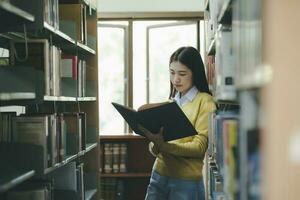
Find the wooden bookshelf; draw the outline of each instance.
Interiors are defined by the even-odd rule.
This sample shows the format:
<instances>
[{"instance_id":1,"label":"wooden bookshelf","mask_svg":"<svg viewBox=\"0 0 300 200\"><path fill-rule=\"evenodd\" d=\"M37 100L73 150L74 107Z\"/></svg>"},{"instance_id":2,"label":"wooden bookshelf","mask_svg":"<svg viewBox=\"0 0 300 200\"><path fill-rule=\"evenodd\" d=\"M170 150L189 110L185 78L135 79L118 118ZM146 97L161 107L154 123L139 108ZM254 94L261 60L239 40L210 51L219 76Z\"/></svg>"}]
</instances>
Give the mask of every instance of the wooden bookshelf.
<instances>
[{"instance_id":1,"label":"wooden bookshelf","mask_svg":"<svg viewBox=\"0 0 300 200\"><path fill-rule=\"evenodd\" d=\"M120 181L123 185L124 189L124 193L123 195L125 199L143 199L145 196L147 187L150 179L152 167L155 159L148 150L148 145L149 141L145 138L141 136L132 134L126 134L122 135L106 135L100 136L100 147L102 147L101 161L102 171L100 176L101 178L101 184L105 184L105 180L115 180L116 182ZM104 171L105 155L103 147L107 143L125 143L127 147L127 160L126 165L127 171L123 173L105 173Z\"/></svg>"},{"instance_id":2,"label":"wooden bookshelf","mask_svg":"<svg viewBox=\"0 0 300 200\"><path fill-rule=\"evenodd\" d=\"M38 181L46 182L52 186L44 189L55 193L55 199L76 199L84 195L86 200L94 200L99 199L99 165L100 161L98 139L98 69L97 50L88 46L87 40L80 42L60 30L58 7L62 0L41 1L37 0L21 1L0 0L0 50L4 49L10 53L5 58L10 62L5 66L1 66L1 70L9 70L1 75L0 106L15 105L24 106L22 118L33 118L39 116L45 120L39 122L43 128L35 131L41 138L38 144L28 140L18 141L16 135L25 134L28 129L17 130L16 119L23 120L13 114L13 110L9 113L0 113L1 120L0 147L1 176L0 185L0 200L6 200L9 193L15 191L20 187L27 187ZM60 82L63 78L61 68L60 60L63 59L62 54L78 58L74 69L72 62L71 70L76 70L74 81L76 85L75 90L76 95L62 95ZM83 17L79 24L89 24L89 26L82 25L84 34L89 32L89 36L97 45L97 26L96 7L91 5L89 1L69 1L90 10L84 13L88 18ZM55 173L68 169L83 190L69 191L60 190L53 185L56 179ZM41 44L45 45L38 52L42 55L37 55L28 50L27 44ZM66 115L74 115L76 123L69 123L66 128ZM30 61L41 59L40 69L35 68L36 63ZM89 86L84 82L94 83L93 91L85 89ZM79 59L82 63L82 69L79 69ZM17 47L17 42L26 49ZM45 89L50 86L50 93ZM76 171L72 169L71 165L76 167ZM23 65L17 62L28 62ZM36 72L37 77L31 72L32 71ZM20 84L20 89L14 86ZM18 52L21 59L14 52ZM48 12L54 12L48 16ZM34 55L36 59L32 59ZM47 82L48 78L51 82Z\"/></svg>"}]
</instances>

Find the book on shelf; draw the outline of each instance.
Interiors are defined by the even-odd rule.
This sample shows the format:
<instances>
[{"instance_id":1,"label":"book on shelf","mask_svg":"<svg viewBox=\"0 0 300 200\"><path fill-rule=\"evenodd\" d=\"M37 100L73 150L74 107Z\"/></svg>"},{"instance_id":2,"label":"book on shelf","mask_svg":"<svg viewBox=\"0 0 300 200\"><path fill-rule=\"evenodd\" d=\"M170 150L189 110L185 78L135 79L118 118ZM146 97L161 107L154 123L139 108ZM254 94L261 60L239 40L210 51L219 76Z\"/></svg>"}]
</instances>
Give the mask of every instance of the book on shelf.
<instances>
[{"instance_id":1,"label":"book on shelf","mask_svg":"<svg viewBox=\"0 0 300 200\"><path fill-rule=\"evenodd\" d=\"M112 159L113 157L112 165L112 169L113 173L119 173L120 171L120 145L119 143L113 143L112 146Z\"/></svg>"},{"instance_id":2,"label":"book on shelf","mask_svg":"<svg viewBox=\"0 0 300 200\"><path fill-rule=\"evenodd\" d=\"M113 160L112 143L105 143L104 145L104 149L103 156L104 154L103 170L104 173L111 173L112 171Z\"/></svg>"},{"instance_id":3,"label":"book on shelf","mask_svg":"<svg viewBox=\"0 0 300 200\"><path fill-rule=\"evenodd\" d=\"M72 37L72 38L85 44L87 35L86 30L87 30L86 23L86 8L84 5L80 4L60 4L59 7L59 13L60 21L61 27L60 25L60 30L64 32L68 35Z\"/></svg>"},{"instance_id":4,"label":"book on shelf","mask_svg":"<svg viewBox=\"0 0 300 200\"><path fill-rule=\"evenodd\" d=\"M53 186L54 190L62 190L77 191L78 187L78 183L76 171L76 162L72 162L70 163L69 163L65 166L53 172L52 175L54 181L54 185Z\"/></svg>"},{"instance_id":5,"label":"book on shelf","mask_svg":"<svg viewBox=\"0 0 300 200\"><path fill-rule=\"evenodd\" d=\"M85 194L84 173L83 169L84 163L80 163L72 162L58 169L53 172L52 171L51 177L53 181L53 185L54 199L61 200L69 199L84 200L85 198Z\"/></svg>"},{"instance_id":6,"label":"book on shelf","mask_svg":"<svg viewBox=\"0 0 300 200\"><path fill-rule=\"evenodd\" d=\"M128 148L126 143L119 143L109 142L105 142L103 146L104 146L102 150L103 152L103 162L102 160L103 167L102 172L105 173L126 173L127 171L127 148Z\"/></svg>"},{"instance_id":7,"label":"book on shelf","mask_svg":"<svg viewBox=\"0 0 300 200\"><path fill-rule=\"evenodd\" d=\"M30 99L40 97L44 95L44 75L42 71L34 69L33 67L25 67L5 66L0 66L0 98L8 100L13 99L25 99L29 98Z\"/></svg>"},{"instance_id":8,"label":"book on shelf","mask_svg":"<svg viewBox=\"0 0 300 200\"><path fill-rule=\"evenodd\" d=\"M16 112L0 112L0 142L11 142L12 140L12 118L16 116Z\"/></svg>"},{"instance_id":9,"label":"book on shelf","mask_svg":"<svg viewBox=\"0 0 300 200\"><path fill-rule=\"evenodd\" d=\"M127 163L128 151L128 147L126 143L121 143L120 146L120 152L119 169L121 173L123 173L127 172Z\"/></svg>"},{"instance_id":10,"label":"book on shelf","mask_svg":"<svg viewBox=\"0 0 300 200\"><path fill-rule=\"evenodd\" d=\"M100 191L101 198L99 199L110 199L123 200L125 195L124 192L125 194L124 190L125 184L123 180L119 180L115 178L104 178L103 181L102 180L100 184L101 192Z\"/></svg>"},{"instance_id":11,"label":"book on shelf","mask_svg":"<svg viewBox=\"0 0 300 200\"><path fill-rule=\"evenodd\" d=\"M215 76L216 80L215 95L216 98L222 100L234 100L236 99L235 76L236 72L235 67L233 51L232 35L232 31L224 30L222 30L217 32L216 44L215 67Z\"/></svg>"},{"instance_id":12,"label":"book on shelf","mask_svg":"<svg viewBox=\"0 0 300 200\"><path fill-rule=\"evenodd\" d=\"M113 105L122 116L132 129L134 132L140 135L145 136L144 134L138 127L139 124L143 126L147 129L153 133L157 134L162 126L163 128L163 140L168 141L182 138L195 135L197 134L197 132L189 120L177 104L176 102L167 103L154 107L139 111L137 111L129 107L112 102Z\"/></svg>"},{"instance_id":13,"label":"book on shelf","mask_svg":"<svg viewBox=\"0 0 300 200\"><path fill-rule=\"evenodd\" d=\"M78 97L77 96L77 88L78 72L77 68L78 62L78 57L74 55L61 54L61 69L60 73L61 81L61 92L62 96Z\"/></svg>"},{"instance_id":14,"label":"book on shelf","mask_svg":"<svg viewBox=\"0 0 300 200\"><path fill-rule=\"evenodd\" d=\"M85 113L63 113L63 117L65 122L66 130L66 154L69 155L73 155L78 153L83 150L84 150L85 146L85 124L86 120L85 117Z\"/></svg>"},{"instance_id":15,"label":"book on shelf","mask_svg":"<svg viewBox=\"0 0 300 200\"><path fill-rule=\"evenodd\" d=\"M83 169L84 163L81 163L76 166L77 183L77 189L78 199L80 200L84 200L85 198L85 194L84 190L85 192L84 179L84 173Z\"/></svg>"},{"instance_id":16,"label":"book on shelf","mask_svg":"<svg viewBox=\"0 0 300 200\"><path fill-rule=\"evenodd\" d=\"M57 46L51 45L47 39L31 39L27 41L27 47L25 41L12 41L10 45L10 60L11 64L15 66L20 68L29 67L33 68L38 71L44 72L44 86L45 84L44 94L47 95L60 96L60 79L61 57L61 51Z\"/></svg>"},{"instance_id":17,"label":"book on shelf","mask_svg":"<svg viewBox=\"0 0 300 200\"><path fill-rule=\"evenodd\" d=\"M49 146L50 141L48 136L49 134L49 124L48 117L46 116L37 116L35 117L14 117L12 122L13 126L13 142L20 143L32 144L42 146L43 148L43 165L45 168L49 167L49 166L51 162L51 157L50 152L49 152L47 147Z\"/></svg>"}]
</instances>

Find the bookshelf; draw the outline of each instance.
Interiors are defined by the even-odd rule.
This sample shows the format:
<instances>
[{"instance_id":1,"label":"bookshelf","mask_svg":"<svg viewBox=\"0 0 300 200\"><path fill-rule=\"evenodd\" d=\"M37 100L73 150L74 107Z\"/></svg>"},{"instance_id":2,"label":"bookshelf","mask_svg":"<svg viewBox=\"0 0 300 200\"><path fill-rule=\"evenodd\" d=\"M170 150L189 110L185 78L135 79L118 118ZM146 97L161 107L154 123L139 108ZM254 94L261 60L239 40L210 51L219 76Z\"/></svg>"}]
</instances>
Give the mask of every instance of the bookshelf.
<instances>
[{"instance_id":1,"label":"bookshelf","mask_svg":"<svg viewBox=\"0 0 300 200\"><path fill-rule=\"evenodd\" d=\"M0 159L1 163L0 174L0 199L7 200L20 199L16 196L22 196L22 199L28 199L30 195L36 195L35 199L46 200L72 199L85 200L99 199L99 167L100 161L98 139L98 101L97 96L98 70L97 51L94 45L97 43L97 11L94 1L62 0L48 0L44 1L34 0L27 1L1 0L0 5L0 107L13 106L9 111L0 111ZM81 16L79 21L68 21L61 23L64 19L60 16L59 11L63 12L64 6L75 6L82 8ZM64 27L65 23L69 24L73 28L80 25L80 38L75 38ZM65 15L77 15L65 11Z\"/></svg>"},{"instance_id":2,"label":"bookshelf","mask_svg":"<svg viewBox=\"0 0 300 200\"><path fill-rule=\"evenodd\" d=\"M208 74L208 81L218 107L217 111L209 116L209 142L206 160L206 199L210 200L219 199L226 199L230 200L239 199L243 200L252 199L258 199L262 198L262 179L261 173L262 166L261 135L264 130L263 119L263 109L261 101L262 88L272 80L272 69L267 65L262 64L261 50L262 48L262 30L261 1L225 0L221 1L215 0L210 0L206 3L209 5L205 11L206 47L206 56L205 61ZM214 51L212 51L212 45L214 45Z\"/></svg>"},{"instance_id":3,"label":"bookshelf","mask_svg":"<svg viewBox=\"0 0 300 200\"><path fill-rule=\"evenodd\" d=\"M148 142L145 138L138 135L129 134L125 135L104 135L100 136L100 147L102 148L100 157L101 163L101 183L102 199L114 199L114 194L120 194L125 199L144 199L149 182L151 174L152 166L155 159L148 150ZM113 170L107 170L106 166L110 164L107 162L115 162L110 160L110 156L114 157L113 153L110 155L104 152L107 151L106 144L125 144L127 148L125 162L126 168L125 172L113 172Z\"/></svg>"}]
</instances>

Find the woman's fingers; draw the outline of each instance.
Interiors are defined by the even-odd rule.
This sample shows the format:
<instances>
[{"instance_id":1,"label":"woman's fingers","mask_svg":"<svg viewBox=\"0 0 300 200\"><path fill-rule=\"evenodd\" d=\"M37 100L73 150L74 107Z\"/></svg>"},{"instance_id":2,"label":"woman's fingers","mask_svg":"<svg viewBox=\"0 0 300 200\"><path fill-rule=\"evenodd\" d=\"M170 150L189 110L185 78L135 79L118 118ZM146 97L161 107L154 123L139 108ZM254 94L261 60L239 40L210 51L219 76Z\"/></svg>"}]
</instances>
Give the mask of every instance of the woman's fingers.
<instances>
[{"instance_id":1,"label":"woman's fingers","mask_svg":"<svg viewBox=\"0 0 300 200\"><path fill-rule=\"evenodd\" d=\"M145 137L149 138L148 139L156 144L161 144L163 141L164 143L163 138L163 127L160 128L159 132L155 134L150 131L144 127L142 125L138 124L138 128L144 133Z\"/></svg>"},{"instance_id":2,"label":"woman's fingers","mask_svg":"<svg viewBox=\"0 0 300 200\"><path fill-rule=\"evenodd\" d=\"M148 135L151 134L152 134L149 130L142 126L143 125L138 124L138 129L140 129L143 133Z\"/></svg>"},{"instance_id":3,"label":"woman's fingers","mask_svg":"<svg viewBox=\"0 0 300 200\"><path fill-rule=\"evenodd\" d=\"M138 129L140 129L147 138L152 141L153 135L149 130L142 126L143 125L138 124Z\"/></svg>"}]
</instances>

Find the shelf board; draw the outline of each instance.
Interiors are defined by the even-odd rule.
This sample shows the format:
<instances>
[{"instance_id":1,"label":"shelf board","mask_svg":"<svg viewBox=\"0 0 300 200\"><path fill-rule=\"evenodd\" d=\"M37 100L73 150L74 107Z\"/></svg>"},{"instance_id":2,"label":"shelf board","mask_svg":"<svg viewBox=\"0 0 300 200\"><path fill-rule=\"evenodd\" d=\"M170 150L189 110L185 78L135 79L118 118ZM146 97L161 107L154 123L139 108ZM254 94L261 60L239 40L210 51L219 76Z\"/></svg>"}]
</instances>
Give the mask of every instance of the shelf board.
<instances>
[{"instance_id":1,"label":"shelf board","mask_svg":"<svg viewBox=\"0 0 300 200\"><path fill-rule=\"evenodd\" d=\"M85 193L85 200L91 200L97 192L97 189L92 189L90 190L86 190Z\"/></svg>"},{"instance_id":2,"label":"shelf board","mask_svg":"<svg viewBox=\"0 0 300 200\"><path fill-rule=\"evenodd\" d=\"M31 92L15 92L13 93L0 93L0 100L4 101L13 100L35 100L36 98L36 94ZM58 96L53 96L45 95L43 98L44 101L51 101L70 102L77 102L75 101L84 102L88 102L95 101L98 99L95 97L76 97Z\"/></svg>"},{"instance_id":3,"label":"shelf board","mask_svg":"<svg viewBox=\"0 0 300 200\"><path fill-rule=\"evenodd\" d=\"M78 50L83 52L84 53L88 53L94 55L96 54L96 51L86 45L81 43L82 42L77 42L77 46L80 48Z\"/></svg>"},{"instance_id":4,"label":"shelf board","mask_svg":"<svg viewBox=\"0 0 300 200\"><path fill-rule=\"evenodd\" d=\"M1 169L0 177L1 175L0 184L0 193L8 190L25 181L29 179L34 176L35 173L34 170L25 171L21 172L15 171L5 171L8 169Z\"/></svg>"},{"instance_id":5,"label":"shelf board","mask_svg":"<svg viewBox=\"0 0 300 200\"><path fill-rule=\"evenodd\" d=\"M9 100L32 100L36 98L36 94L32 92L14 92L10 93L0 93L0 100L6 100L4 101Z\"/></svg>"},{"instance_id":6,"label":"shelf board","mask_svg":"<svg viewBox=\"0 0 300 200\"><path fill-rule=\"evenodd\" d=\"M83 102L88 101L95 101L98 99L95 97L77 97L77 101Z\"/></svg>"},{"instance_id":7,"label":"shelf board","mask_svg":"<svg viewBox=\"0 0 300 200\"><path fill-rule=\"evenodd\" d=\"M66 34L59 30L55 30L56 35L62 38L70 43L74 45L76 44L76 41Z\"/></svg>"},{"instance_id":8,"label":"shelf board","mask_svg":"<svg viewBox=\"0 0 300 200\"><path fill-rule=\"evenodd\" d=\"M44 101L72 101L70 102L74 101L74 102L76 101L76 97L72 97L60 96L56 97L58 96L51 96L45 95L44 97Z\"/></svg>"},{"instance_id":9,"label":"shelf board","mask_svg":"<svg viewBox=\"0 0 300 200\"><path fill-rule=\"evenodd\" d=\"M240 79L237 84L237 88L241 90L246 89L251 89L258 88L262 87L272 81L273 73L271 66L267 65L263 65L263 66L256 67L256 71L255 69L252 73L246 75L241 78L238 79Z\"/></svg>"},{"instance_id":10,"label":"shelf board","mask_svg":"<svg viewBox=\"0 0 300 200\"><path fill-rule=\"evenodd\" d=\"M207 54L210 55L215 55L215 39L213 39L210 44L209 47Z\"/></svg>"},{"instance_id":11,"label":"shelf board","mask_svg":"<svg viewBox=\"0 0 300 200\"><path fill-rule=\"evenodd\" d=\"M125 134L123 135L100 135L99 137L100 141L103 140L142 140L146 139L145 137L135 134Z\"/></svg>"},{"instance_id":12,"label":"shelf board","mask_svg":"<svg viewBox=\"0 0 300 200\"><path fill-rule=\"evenodd\" d=\"M67 51L71 51L74 53L80 52L84 54L90 54L95 55L96 53L96 51L86 45L81 43L81 42L75 40L68 35L57 29L52 26L46 22L44 22L44 29L48 31L53 34L54 43L56 40L57 42L61 48Z\"/></svg>"},{"instance_id":13,"label":"shelf board","mask_svg":"<svg viewBox=\"0 0 300 200\"><path fill-rule=\"evenodd\" d=\"M218 16L218 22L221 24L231 24L232 22L231 23L232 17L232 0L225 0L224 2L223 0L223 4L221 8L220 12Z\"/></svg>"},{"instance_id":14,"label":"shelf board","mask_svg":"<svg viewBox=\"0 0 300 200\"><path fill-rule=\"evenodd\" d=\"M44 97L44 101L63 101L68 102L66 101L73 102L78 101L80 102L84 102L95 101L98 99L95 97L75 97L59 96L53 96L45 95Z\"/></svg>"},{"instance_id":15,"label":"shelf board","mask_svg":"<svg viewBox=\"0 0 300 200\"><path fill-rule=\"evenodd\" d=\"M151 173L148 173L142 172L140 173L102 173L101 172L100 177L107 178L113 177L118 178L147 178L151 176Z\"/></svg>"},{"instance_id":16,"label":"shelf board","mask_svg":"<svg viewBox=\"0 0 300 200\"><path fill-rule=\"evenodd\" d=\"M60 163L56 163L53 167L48 168L44 170L44 174L48 174L57 169L62 167L78 158L85 155L88 152L97 147L97 143L89 143L87 144L86 145L86 149L81 151L76 154L72 155L67 155L65 159L61 162Z\"/></svg>"},{"instance_id":17,"label":"shelf board","mask_svg":"<svg viewBox=\"0 0 300 200\"><path fill-rule=\"evenodd\" d=\"M63 166L64 166L74 160L78 157L78 154L74 154L76 155L72 155L66 156L65 160L61 161L63 162L57 163L52 167L50 167L44 170L44 174L48 174L57 169L62 167Z\"/></svg>"},{"instance_id":18,"label":"shelf board","mask_svg":"<svg viewBox=\"0 0 300 200\"><path fill-rule=\"evenodd\" d=\"M34 22L35 18L34 16L27 12L15 6L8 1L0 1L0 10L4 10L5 11L21 18L30 22Z\"/></svg>"},{"instance_id":19,"label":"shelf board","mask_svg":"<svg viewBox=\"0 0 300 200\"><path fill-rule=\"evenodd\" d=\"M97 147L97 143L90 143L86 144L85 154L86 153L92 150Z\"/></svg>"},{"instance_id":20,"label":"shelf board","mask_svg":"<svg viewBox=\"0 0 300 200\"><path fill-rule=\"evenodd\" d=\"M48 31L53 34L54 38L52 39L57 40L58 40L59 43L63 42L64 46L66 44L71 45L75 48L74 49L76 48L76 41L66 34L59 30L55 28L51 25L46 22L44 22L43 25L44 25L44 29Z\"/></svg>"}]
</instances>

